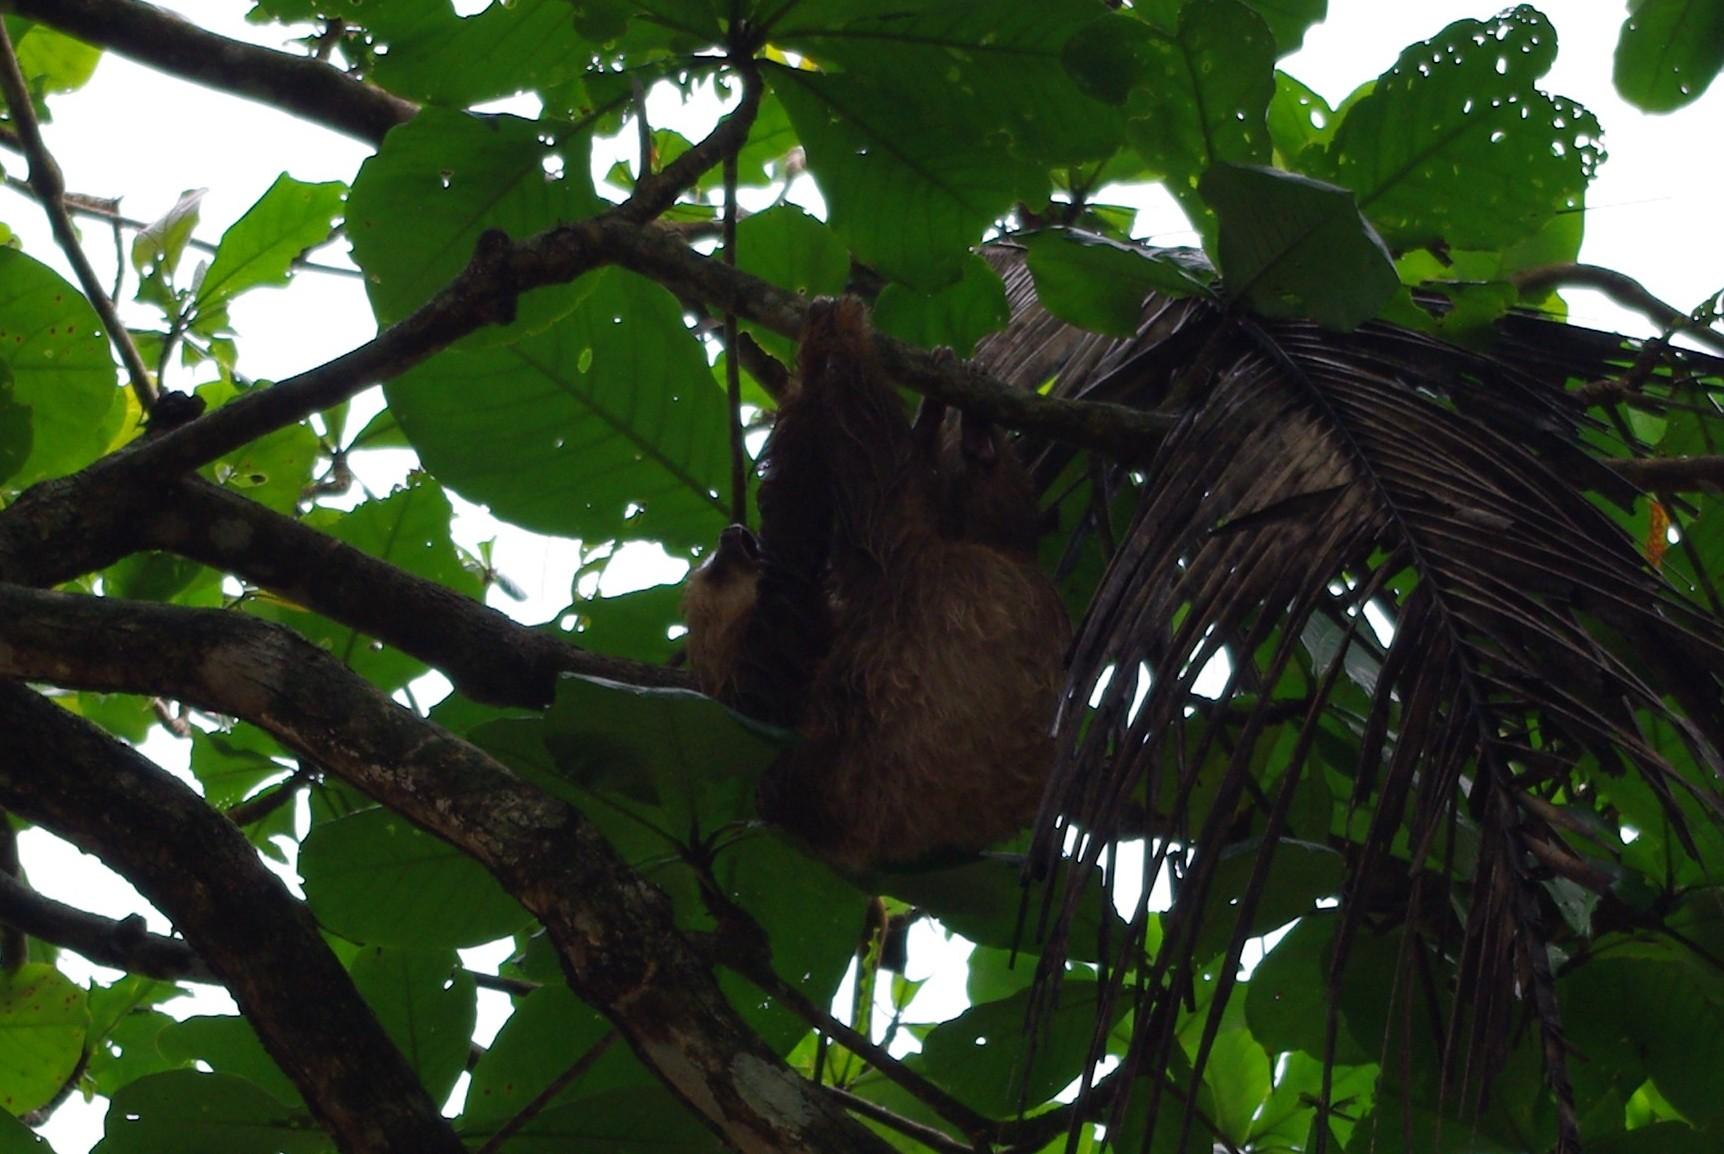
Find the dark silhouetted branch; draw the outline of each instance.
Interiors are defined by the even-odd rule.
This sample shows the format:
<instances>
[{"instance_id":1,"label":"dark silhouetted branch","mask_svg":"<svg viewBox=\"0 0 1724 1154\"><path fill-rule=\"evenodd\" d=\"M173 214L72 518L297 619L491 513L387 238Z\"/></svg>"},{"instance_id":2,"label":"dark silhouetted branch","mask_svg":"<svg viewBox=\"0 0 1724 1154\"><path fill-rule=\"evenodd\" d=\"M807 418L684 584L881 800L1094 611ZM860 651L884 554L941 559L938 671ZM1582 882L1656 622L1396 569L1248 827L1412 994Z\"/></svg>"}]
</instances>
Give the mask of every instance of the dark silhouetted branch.
<instances>
[{"instance_id":1,"label":"dark silhouetted branch","mask_svg":"<svg viewBox=\"0 0 1724 1154\"><path fill-rule=\"evenodd\" d=\"M1523 296L1535 296L1543 292L1568 286L1594 289L1603 293L1619 305L1639 313L1664 331L1686 333L1715 351L1724 353L1724 335L1659 299L1633 278L1623 273L1596 265L1566 262L1539 266L1521 271L1509 279Z\"/></svg>"},{"instance_id":2,"label":"dark silhouetted branch","mask_svg":"<svg viewBox=\"0 0 1724 1154\"><path fill-rule=\"evenodd\" d=\"M1699 488L1724 489L1724 455L1703 455L1684 457L1624 459L1609 459L1606 463L1617 473L1640 487L1665 492L1692 490Z\"/></svg>"},{"instance_id":3,"label":"dark silhouetted branch","mask_svg":"<svg viewBox=\"0 0 1724 1154\"><path fill-rule=\"evenodd\" d=\"M116 920L93 914L51 899L11 877L0 877L0 921L53 945L76 952L94 963L161 981L186 981L217 984L221 981L185 941L148 932L137 915Z\"/></svg>"},{"instance_id":4,"label":"dark silhouetted branch","mask_svg":"<svg viewBox=\"0 0 1724 1154\"><path fill-rule=\"evenodd\" d=\"M173 552L227 572L378 639L444 672L466 696L491 704L536 707L550 703L559 673L581 673L636 685L693 687L685 671L588 653L554 633L521 625L502 613L446 587L408 573L310 527L200 479L190 477L162 499L136 511L143 522L135 527L144 545Z\"/></svg>"},{"instance_id":5,"label":"dark silhouetted branch","mask_svg":"<svg viewBox=\"0 0 1724 1154\"><path fill-rule=\"evenodd\" d=\"M273 1058L298 1087L312 1112L344 1151L413 1150L458 1154L465 1149L380 1025L323 939L308 910L262 865L241 832L183 784L95 726L19 684L0 684L0 803L102 859L129 880L186 935L188 943L222 979ZM271 964L256 964L266 950Z\"/></svg>"},{"instance_id":6,"label":"dark silhouetted branch","mask_svg":"<svg viewBox=\"0 0 1724 1154\"><path fill-rule=\"evenodd\" d=\"M476 859L543 923L575 992L607 1016L647 1066L737 1150L817 1149L833 1154L882 1154L886 1146L775 1056L733 1010L703 958L679 930L667 897L633 871L594 827L572 808L512 775L486 753L406 710L320 649L282 627L240 614L0 586L0 620L6 623L0 675L93 689L140 688L252 721L293 750ZM157 901L231 987L235 978L183 919ZM132 836L112 830L90 840L103 845Z\"/></svg>"},{"instance_id":7,"label":"dark silhouetted branch","mask_svg":"<svg viewBox=\"0 0 1724 1154\"><path fill-rule=\"evenodd\" d=\"M417 105L357 80L325 62L257 46L214 34L169 12L138 0L9 0L9 10L146 65L206 86L268 104L301 118L373 144L378 144L389 129L412 118Z\"/></svg>"}]
</instances>

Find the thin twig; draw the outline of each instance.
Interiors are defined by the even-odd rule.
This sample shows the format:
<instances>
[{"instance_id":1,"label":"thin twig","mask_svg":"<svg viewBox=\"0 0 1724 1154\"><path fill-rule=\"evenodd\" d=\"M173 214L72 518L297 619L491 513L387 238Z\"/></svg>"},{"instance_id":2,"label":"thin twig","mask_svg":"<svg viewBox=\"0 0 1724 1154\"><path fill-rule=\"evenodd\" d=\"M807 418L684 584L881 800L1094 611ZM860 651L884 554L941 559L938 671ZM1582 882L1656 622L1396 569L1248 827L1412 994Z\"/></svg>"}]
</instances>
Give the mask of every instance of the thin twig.
<instances>
[{"instance_id":1,"label":"thin twig","mask_svg":"<svg viewBox=\"0 0 1724 1154\"><path fill-rule=\"evenodd\" d=\"M230 821L243 828L262 820L294 799L298 792L312 781L315 775L302 764L291 776L277 784L273 789L242 801L228 808L225 812Z\"/></svg>"},{"instance_id":2,"label":"thin twig","mask_svg":"<svg viewBox=\"0 0 1724 1154\"><path fill-rule=\"evenodd\" d=\"M587 1072L609 1049L617 1040L619 1034L613 1028L589 1047L562 1073L502 1125L479 1149L478 1154L495 1154L505 1142L541 1112L559 1095Z\"/></svg>"},{"instance_id":3,"label":"thin twig","mask_svg":"<svg viewBox=\"0 0 1724 1154\"><path fill-rule=\"evenodd\" d=\"M541 983L521 978L515 978L468 969L464 971L470 975L479 988L501 992L514 996L524 996L532 993L541 988Z\"/></svg>"},{"instance_id":4,"label":"thin twig","mask_svg":"<svg viewBox=\"0 0 1724 1154\"><path fill-rule=\"evenodd\" d=\"M652 173L654 160L653 133L647 116L646 101L646 88L639 74L635 73L630 76L631 97L635 106L639 154L638 179L643 179Z\"/></svg>"},{"instance_id":5,"label":"thin twig","mask_svg":"<svg viewBox=\"0 0 1724 1154\"><path fill-rule=\"evenodd\" d=\"M1618 271L1590 264L1566 262L1539 266L1521 271L1510 278L1511 282L1523 296L1536 295L1543 291L1569 286L1589 288L1602 292L1618 305L1640 313L1654 324L1667 331L1685 333L1717 352L1724 353L1724 334L1698 322L1690 315L1660 300L1635 279Z\"/></svg>"},{"instance_id":6,"label":"thin twig","mask_svg":"<svg viewBox=\"0 0 1724 1154\"><path fill-rule=\"evenodd\" d=\"M729 407L729 432L731 467L731 519L734 524L747 526L747 489L748 463L744 447L741 390L741 374L737 340L738 326L735 312L727 311L724 315L724 332L727 394ZM736 264L736 189L738 172L736 152L726 154L723 165L724 205L722 250L725 264L733 269Z\"/></svg>"},{"instance_id":7,"label":"thin twig","mask_svg":"<svg viewBox=\"0 0 1724 1154\"><path fill-rule=\"evenodd\" d=\"M794 1014L865 1060L881 1074L972 1138L982 1141L997 1128L997 1123L953 1097L944 1090L914 1072L869 1039L824 1011L770 968L726 958L725 962L749 981L782 1003Z\"/></svg>"},{"instance_id":8,"label":"thin twig","mask_svg":"<svg viewBox=\"0 0 1724 1154\"><path fill-rule=\"evenodd\" d=\"M126 370L130 384L143 410L147 412L155 402L156 388L137 349L81 247L64 202L65 188L63 176L43 141L27 85L8 34L0 24L0 86L29 164L29 181L45 211L56 240L73 269L84 294L96 310Z\"/></svg>"},{"instance_id":9,"label":"thin twig","mask_svg":"<svg viewBox=\"0 0 1724 1154\"><path fill-rule=\"evenodd\" d=\"M941 1154L976 1154L976 1147L955 1139L938 1129L904 1117L888 1109L841 1088L828 1086L826 1091L848 1110L881 1124Z\"/></svg>"},{"instance_id":10,"label":"thin twig","mask_svg":"<svg viewBox=\"0 0 1724 1154\"><path fill-rule=\"evenodd\" d=\"M736 152L744 143L758 111L762 90L760 75L749 60L738 63L742 84L742 96L737 108L730 113L705 137L656 173L642 172L631 197L607 215L636 224L654 220L668 209L682 192L694 185L700 176Z\"/></svg>"}]
</instances>

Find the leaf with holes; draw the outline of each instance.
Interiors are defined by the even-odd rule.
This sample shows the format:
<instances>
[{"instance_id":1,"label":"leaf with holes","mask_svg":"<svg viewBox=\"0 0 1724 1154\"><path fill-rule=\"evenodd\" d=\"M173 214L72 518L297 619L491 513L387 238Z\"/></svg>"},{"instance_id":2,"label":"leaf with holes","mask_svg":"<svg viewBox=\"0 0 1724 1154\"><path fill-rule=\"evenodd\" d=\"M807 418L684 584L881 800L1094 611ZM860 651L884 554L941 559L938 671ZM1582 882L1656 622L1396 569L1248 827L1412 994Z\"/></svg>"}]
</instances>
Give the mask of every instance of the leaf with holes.
<instances>
[{"instance_id":1,"label":"leaf with holes","mask_svg":"<svg viewBox=\"0 0 1724 1154\"><path fill-rule=\"evenodd\" d=\"M1555 30L1538 10L1522 5L1491 19L1456 21L1430 40L1408 47L1368 94L1347 111L1329 147L1321 154L1308 153L1310 174L1354 190L1360 208L1396 250L1425 245L1487 249L1502 247L1536 232L1554 215L1579 209L1587 182L1603 156L1598 119L1575 102L1540 91L1534 84L1550 68L1558 50Z\"/></svg>"}]
</instances>

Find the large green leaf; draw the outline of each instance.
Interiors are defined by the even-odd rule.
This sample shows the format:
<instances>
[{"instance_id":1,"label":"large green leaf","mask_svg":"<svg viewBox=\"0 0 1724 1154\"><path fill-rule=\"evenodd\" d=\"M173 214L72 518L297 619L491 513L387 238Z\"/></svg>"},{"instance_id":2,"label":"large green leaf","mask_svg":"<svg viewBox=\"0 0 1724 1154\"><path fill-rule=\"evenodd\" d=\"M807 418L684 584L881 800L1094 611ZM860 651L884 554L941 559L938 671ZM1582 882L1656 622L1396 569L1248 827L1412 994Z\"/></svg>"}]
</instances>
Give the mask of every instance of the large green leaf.
<instances>
[{"instance_id":1,"label":"large green leaf","mask_svg":"<svg viewBox=\"0 0 1724 1154\"><path fill-rule=\"evenodd\" d=\"M366 161L353 182L346 209L347 231L380 324L394 323L419 306L466 267L480 233L494 227L519 240L562 222L589 216L603 207L592 186L588 163L588 138L577 134L552 147L540 140L544 125L510 116L477 117L428 107L409 122L390 131L378 153ZM470 338L468 344L505 342L541 328L567 313L591 282L542 288L521 297L515 324ZM547 163L561 169L556 177L547 175Z\"/></svg>"},{"instance_id":2,"label":"large green leaf","mask_svg":"<svg viewBox=\"0 0 1724 1154\"><path fill-rule=\"evenodd\" d=\"M720 6L726 0L653 0L649 3L639 3L634 0L567 0L574 13L574 25L587 37L612 44L631 56L669 47L695 48L720 42L723 32L721 17L734 12L745 17L753 15L757 6L751 3Z\"/></svg>"},{"instance_id":3,"label":"large green leaf","mask_svg":"<svg viewBox=\"0 0 1724 1154\"><path fill-rule=\"evenodd\" d=\"M242 722L225 731L211 731L193 727L191 735L190 769L202 787L205 799L212 807L224 809L246 798L262 783L286 773L288 769L276 759L286 757L285 751L263 730Z\"/></svg>"},{"instance_id":4,"label":"large green leaf","mask_svg":"<svg viewBox=\"0 0 1724 1154\"><path fill-rule=\"evenodd\" d=\"M33 409L15 399L10 364L0 360L0 485L4 484L23 467L30 454L33 441Z\"/></svg>"},{"instance_id":5,"label":"large green leaf","mask_svg":"<svg viewBox=\"0 0 1724 1154\"><path fill-rule=\"evenodd\" d=\"M643 688L580 676L565 676L558 681L555 701L546 716L545 742L560 772L586 789L650 796L670 815L669 828L679 831L697 830L704 835L725 823L753 813L752 792L759 775L779 754L786 736L745 720L712 698L686 690Z\"/></svg>"},{"instance_id":6,"label":"large green leaf","mask_svg":"<svg viewBox=\"0 0 1724 1154\"><path fill-rule=\"evenodd\" d=\"M1701 97L1724 65L1724 0L1631 0L1629 17L1623 23L1615 56L1614 79L1618 92L1631 103L1648 112L1672 111Z\"/></svg>"},{"instance_id":7,"label":"large green leaf","mask_svg":"<svg viewBox=\"0 0 1724 1154\"><path fill-rule=\"evenodd\" d=\"M1253 1035L1272 1055L1297 1050L1320 1060L1324 1053L1328 1018L1327 987L1335 913L1321 912L1302 918L1279 942L1252 972L1245 999L1245 1014ZM1343 1024L1338 1033L1336 1059L1343 1063L1362 1063L1375 1057L1354 1040Z\"/></svg>"},{"instance_id":8,"label":"large green leaf","mask_svg":"<svg viewBox=\"0 0 1724 1154\"><path fill-rule=\"evenodd\" d=\"M1587 182L1602 156L1598 119L1571 100L1542 93L1534 84L1554 62L1558 44L1555 30L1538 10L1522 5L1489 20L1458 20L1430 40L1410 46L1370 92L1347 112L1326 152L1309 156L1311 174L1345 186L1356 192L1359 206L1395 249L1438 244L1458 248L1497 248L1535 233L1553 214L1578 209Z\"/></svg>"},{"instance_id":9,"label":"large green leaf","mask_svg":"<svg viewBox=\"0 0 1724 1154\"><path fill-rule=\"evenodd\" d=\"M1229 1012L1228 1023L1216 1035L1203 1072L1203 1078L1213 1105L1210 1117L1220 1135L1237 1147L1244 1147L1250 1138L1254 1120L1271 1094L1271 1058L1238 1019L1237 1012ZM1232 1011L1239 1005L1235 999L1228 1008Z\"/></svg>"},{"instance_id":10,"label":"large green leaf","mask_svg":"<svg viewBox=\"0 0 1724 1154\"><path fill-rule=\"evenodd\" d=\"M91 77L101 57L100 49L44 24L28 24L21 35L15 27L12 32L19 69L34 92L66 92L81 88ZM15 22L9 18L9 26Z\"/></svg>"},{"instance_id":11,"label":"large green leaf","mask_svg":"<svg viewBox=\"0 0 1724 1154\"><path fill-rule=\"evenodd\" d=\"M0 245L0 359L10 371L11 387L4 423L13 429L8 439L14 453L24 444L16 429L18 406L28 406L32 420L28 452L8 483L21 488L42 478L70 471L88 462L106 448L113 431L107 421L119 398L114 365L99 318L82 295L50 268L14 249Z\"/></svg>"},{"instance_id":12,"label":"large green leaf","mask_svg":"<svg viewBox=\"0 0 1724 1154\"><path fill-rule=\"evenodd\" d=\"M727 1148L686 1104L659 1084L609 1090L540 1112L509 1136L505 1148L512 1154L567 1154L571 1151L592 1151L607 1154L722 1154ZM485 1139L493 1130L480 1127L466 1132L470 1138Z\"/></svg>"},{"instance_id":13,"label":"large green leaf","mask_svg":"<svg viewBox=\"0 0 1724 1154\"><path fill-rule=\"evenodd\" d=\"M558 616L559 620L573 618L574 632L568 639L589 651L658 664L668 662L683 644L670 636L670 629L681 621L681 584L654 586L614 596L578 599Z\"/></svg>"},{"instance_id":14,"label":"large green leaf","mask_svg":"<svg viewBox=\"0 0 1724 1154\"><path fill-rule=\"evenodd\" d=\"M306 1154L327 1149L328 1138L303 1110L288 1107L244 1079L230 1075L183 1070L149 1076L121 1088L112 1098L106 1118L105 1136L96 1149L101 1154L158 1154L169 1149L176 1154Z\"/></svg>"},{"instance_id":15,"label":"large green leaf","mask_svg":"<svg viewBox=\"0 0 1724 1154\"><path fill-rule=\"evenodd\" d=\"M1320 94L1289 74L1278 70L1275 74L1275 91L1266 113L1266 123L1271 139L1284 167L1300 168L1299 158L1306 148L1327 143L1339 122L1336 112Z\"/></svg>"},{"instance_id":16,"label":"large green leaf","mask_svg":"<svg viewBox=\"0 0 1724 1154\"><path fill-rule=\"evenodd\" d=\"M336 820L316 823L303 842L299 863L308 902L323 926L354 941L382 945L463 948L502 938L532 922L531 916L475 861L385 809L370 809Z\"/></svg>"},{"instance_id":17,"label":"large green leaf","mask_svg":"<svg viewBox=\"0 0 1724 1154\"><path fill-rule=\"evenodd\" d=\"M0 1111L0 1154L54 1154L53 1149L46 1140L9 1113Z\"/></svg>"},{"instance_id":18,"label":"large green leaf","mask_svg":"<svg viewBox=\"0 0 1724 1154\"><path fill-rule=\"evenodd\" d=\"M684 328L681 306L666 289L614 268L590 274L578 283L591 291L558 325L503 347L446 352L386 385L387 399L423 462L441 481L521 527L594 541L626 537L652 537L679 551L710 544L730 516L717 493L729 485L728 409L696 341Z\"/></svg>"},{"instance_id":19,"label":"large green leaf","mask_svg":"<svg viewBox=\"0 0 1724 1154\"><path fill-rule=\"evenodd\" d=\"M1242 0L1245 6L1254 11L1266 24L1274 35L1277 57L1297 50L1310 26L1324 20L1327 9L1327 0ZM1170 35L1176 30L1181 16L1185 11L1202 5L1207 0L1141 0L1132 7L1135 15Z\"/></svg>"},{"instance_id":20,"label":"large green leaf","mask_svg":"<svg viewBox=\"0 0 1724 1154\"><path fill-rule=\"evenodd\" d=\"M492 4L473 16L457 16L448 4L428 4L420 0L369 1L361 18L388 48L379 58L373 80L392 91L412 99L446 107L461 107L527 90L558 86L581 77L593 50L579 34L570 16L568 0L521 0L507 4Z\"/></svg>"},{"instance_id":21,"label":"large green leaf","mask_svg":"<svg viewBox=\"0 0 1724 1154\"><path fill-rule=\"evenodd\" d=\"M484 1132L511 1117L539 1095L577 1059L614 1030L610 1023L559 983L539 988L520 1002L475 1067L462 1118L463 1131ZM549 1105L622 1087L651 1085L654 1078L620 1039L589 1067L579 1082L551 1100Z\"/></svg>"},{"instance_id":22,"label":"large green leaf","mask_svg":"<svg viewBox=\"0 0 1724 1154\"><path fill-rule=\"evenodd\" d=\"M122 1086L146 1076L181 1067L184 1063L164 1055L158 1044L161 1034L176 1021L161 1011L138 1008L128 1012L104 1031L100 1040L93 1041L85 1074L97 1093L110 1097Z\"/></svg>"},{"instance_id":23,"label":"large green leaf","mask_svg":"<svg viewBox=\"0 0 1724 1154\"><path fill-rule=\"evenodd\" d=\"M372 946L363 950L350 967L355 985L433 1099L440 1102L448 1096L468 1059L476 1015L476 988L473 976L462 969L454 950L416 950Z\"/></svg>"},{"instance_id":24,"label":"large green leaf","mask_svg":"<svg viewBox=\"0 0 1724 1154\"><path fill-rule=\"evenodd\" d=\"M827 201L830 223L860 259L897 280L931 290L960 276L964 259L985 228L1037 182L1037 171L1015 162L1009 153L979 151L957 131L928 116L908 125L896 122L893 98L861 78L773 68L773 83L807 150L809 164Z\"/></svg>"},{"instance_id":25,"label":"large green leaf","mask_svg":"<svg viewBox=\"0 0 1724 1154\"><path fill-rule=\"evenodd\" d=\"M844 246L823 223L796 205L780 204L739 220L736 226L737 268L787 289L810 295L841 293L849 272L849 258Z\"/></svg>"},{"instance_id":26,"label":"large green leaf","mask_svg":"<svg viewBox=\"0 0 1724 1154\"><path fill-rule=\"evenodd\" d=\"M932 292L920 292L896 283L885 286L874 303L871 317L877 330L925 348L948 347L961 357L968 357L978 339L1004 326L1011 317L1001 277L979 256L971 255L964 263L960 280Z\"/></svg>"},{"instance_id":27,"label":"large green leaf","mask_svg":"<svg viewBox=\"0 0 1724 1154\"><path fill-rule=\"evenodd\" d=\"M1317 901L1339 895L1345 866L1339 854L1325 846L1288 840L1277 842L1267 878L1252 910L1247 937L1261 936L1311 912ZM1207 906L1194 946L1195 958L1221 957L1235 933L1236 910L1244 898L1264 843L1255 839L1226 848L1211 880Z\"/></svg>"},{"instance_id":28,"label":"large green leaf","mask_svg":"<svg viewBox=\"0 0 1724 1154\"><path fill-rule=\"evenodd\" d=\"M182 1066L198 1061L217 1073L241 1078L285 1104L296 1105L302 1101L298 1089L269 1055L249 1022L239 1015L196 1015L168 1025L159 1032L156 1043L162 1054Z\"/></svg>"},{"instance_id":29,"label":"large green leaf","mask_svg":"<svg viewBox=\"0 0 1724 1154\"><path fill-rule=\"evenodd\" d=\"M1724 980L1709 963L1662 942L1619 939L1597 944L1595 955L1574 966L1558 983L1566 1034L1589 1062L1577 1065L1574 1075L1595 1092L1612 1083L1629 1094L1649 1075L1672 1105L1695 1124L1715 1126L1724 1121L1724 1101L1717 1093L1717 1072L1724 1068Z\"/></svg>"},{"instance_id":30,"label":"large green leaf","mask_svg":"<svg viewBox=\"0 0 1724 1154\"><path fill-rule=\"evenodd\" d=\"M1208 293L1209 272L1175 252L1151 249L1076 230L1061 229L1032 234L1018 239L1029 248L1028 263L1036 284L1038 302L1056 316L1085 329L1122 336L1134 335L1142 322L1144 299L1152 292L1178 296Z\"/></svg>"},{"instance_id":31,"label":"large green leaf","mask_svg":"<svg viewBox=\"0 0 1724 1154\"><path fill-rule=\"evenodd\" d=\"M729 845L714 862L714 879L728 897L753 915L767 933L774 970L816 1006L829 1006L853 958L865 922L868 896L821 864L810 859L777 837L753 836ZM726 981L725 988L741 1014L769 1046L784 1054L810 1030L807 1023L747 983Z\"/></svg>"},{"instance_id":32,"label":"large green leaf","mask_svg":"<svg viewBox=\"0 0 1724 1154\"><path fill-rule=\"evenodd\" d=\"M8 974L0 975L0 1107L12 1114L25 1114L53 1100L79 1065L90 1020L85 991L48 964L29 963Z\"/></svg>"},{"instance_id":33,"label":"large green leaf","mask_svg":"<svg viewBox=\"0 0 1724 1154\"><path fill-rule=\"evenodd\" d=\"M198 286L193 307L200 311L216 308L243 291L256 286L285 284L290 277L292 262L306 250L327 241L334 223L340 217L345 189L339 182L305 183L284 174L223 235L209 267Z\"/></svg>"},{"instance_id":34,"label":"large green leaf","mask_svg":"<svg viewBox=\"0 0 1724 1154\"><path fill-rule=\"evenodd\" d=\"M1098 19L1094 7L1076 0L1037 3L964 0L949 4L917 6L845 21L829 4L792 9L776 35L820 65L823 71L774 67L766 73L794 123L828 204L830 223L860 259L891 277L926 291L959 278L969 246L1018 199L1043 200L1052 166L1106 156L1117 146L1118 110L1091 95L1100 87L1087 74L1113 66L1108 39L1088 37L1074 44L1074 35Z\"/></svg>"},{"instance_id":35,"label":"large green leaf","mask_svg":"<svg viewBox=\"0 0 1724 1154\"><path fill-rule=\"evenodd\" d=\"M1033 1066L1025 1070L1025 1028L1034 992L1026 990L1000 1001L971 1007L961 1015L934 1028L923 1040L922 1051L907 1062L969 1105L989 1116L1008 1117L1022 1106L1032 1107L1044 1102L1080 1075L1097 1023L1097 985L1093 982L1069 977L1061 984L1057 1010L1041 1019ZM1123 1005L1116 1004L1115 1014L1123 1013Z\"/></svg>"},{"instance_id":36,"label":"large green leaf","mask_svg":"<svg viewBox=\"0 0 1724 1154\"><path fill-rule=\"evenodd\" d=\"M1310 179L1272 169L1221 164L1204 175L1200 192L1220 217L1219 262L1228 296L1242 298L1260 314L1278 317L1305 316L1334 329L1350 329L1379 314L1400 284L1386 247L1360 215L1349 192Z\"/></svg>"},{"instance_id":37,"label":"large green leaf","mask_svg":"<svg viewBox=\"0 0 1724 1154\"><path fill-rule=\"evenodd\" d=\"M1144 81L1134 92L1129 107L1128 137L1152 168L1164 173L1170 191L1202 215L1193 195L1202 174L1220 161L1248 164L1268 163L1271 143L1265 116L1275 89L1275 42L1261 16L1236 0L1217 0L1189 4L1182 9L1176 35L1154 33L1143 38Z\"/></svg>"}]
</instances>

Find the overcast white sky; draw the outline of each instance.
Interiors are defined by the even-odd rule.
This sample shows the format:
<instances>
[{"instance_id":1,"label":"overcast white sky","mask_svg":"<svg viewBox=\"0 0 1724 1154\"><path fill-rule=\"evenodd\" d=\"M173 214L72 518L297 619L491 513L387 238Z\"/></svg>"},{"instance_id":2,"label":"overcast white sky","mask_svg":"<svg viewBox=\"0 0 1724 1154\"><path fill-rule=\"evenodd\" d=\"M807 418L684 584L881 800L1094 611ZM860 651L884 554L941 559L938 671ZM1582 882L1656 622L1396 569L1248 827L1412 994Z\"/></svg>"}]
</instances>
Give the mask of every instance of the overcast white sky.
<instances>
[{"instance_id":1,"label":"overcast white sky","mask_svg":"<svg viewBox=\"0 0 1724 1154\"><path fill-rule=\"evenodd\" d=\"M86 89L55 99L46 135L73 192L124 197L123 212L148 221L166 211L186 188L206 188L198 236L214 241L284 170L300 180L349 180L368 152L364 146L256 104L198 88L109 56ZM1609 156L1590 192L1583 259L1627 272L1677 308L1687 309L1724 284L1724 214L1717 209L1724 157L1717 143L1724 125L1724 84L1672 117L1647 117L1623 105L1610 86L1611 57L1625 5L1589 0L1549 0L1540 5L1558 29L1562 51L1544 88L1580 101L1601 117ZM246 376L278 379L325 361L371 337L374 329L358 282L351 279L303 274L286 290L250 294L232 309ZM1330 0L1331 17L1283 67L1334 102L1391 64L1399 49L1458 18L1491 16L1489 2ZM170 927L112 874L38 830L23 839L31 880L49 894L113 917L140 910L158 932ZM567 543L548 544L509 532L501 556L505 572L534 595L525 606L499 605L540 621L566 603L573 555ZM188 18L226 35L281 48L289 37L279 29L247 25L244 0L185 0L169 6ZM100 1137L102 1106L73 1102L62 1108L44 1132L60 1154L82 1154ZM0 218L21 235L29 252L60 267L36 205L0 190ZM1159 244L1189 243L1192 238L1168 198L1151 190L1142 196L1138 232ZM1594 326L1646 333L1646 323L1591 293L1570 293L1573 319ZM670 98L652 102L652 122L697 134L713 121L712 108L678 111ZM102 228L85 227L91 257L104 277L112 271L113 251ZM469 544L496 534L496 525L476 510L465 516L458 533ZM381 462L369 482L386 492L400 462ZM150 752L165 762L184 761L171 742L152 742ZM636 581L674 580L677 570L637 569ZM68 956L66 968L77 979L103 974ZM916 954L929 965L942 955L924 940ZM949 1005L962 980L930 996ZM224 1003L211 995L193 1012L212 1012ZM202 380L170 376L168 384L183 389ZM22 176L23 165L7 154L7 171ZM326 250L318 259L344 261Z\"/></svg>"}]
</instances>

